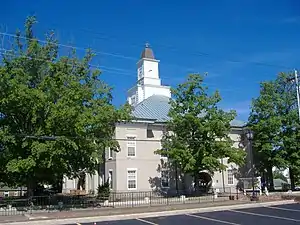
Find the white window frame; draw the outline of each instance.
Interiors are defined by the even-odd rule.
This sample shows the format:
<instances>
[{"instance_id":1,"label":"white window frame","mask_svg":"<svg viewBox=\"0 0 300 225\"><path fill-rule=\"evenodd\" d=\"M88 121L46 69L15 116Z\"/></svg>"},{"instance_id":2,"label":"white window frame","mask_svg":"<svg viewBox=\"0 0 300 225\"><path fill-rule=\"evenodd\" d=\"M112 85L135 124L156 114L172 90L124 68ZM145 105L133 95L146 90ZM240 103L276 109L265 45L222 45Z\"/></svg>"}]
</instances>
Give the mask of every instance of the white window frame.
<instances>
[{"instance_id":1,"label":"white window frame","mask_svg":"<svg viewBox=\"0 0 300 225\"><path fill-rule=\"evenodd\" d=\"M161 187L164 188L170 188L170 171L167 169L161 169ZM164 186L163 183L163 172L166 172L167 174L167 178L168 186Z\"/></svg>"},{"instance_id":2,"label":"white window frame","mask_svg":"<svg viewBox=\"0 0 300 225\"><path fill-rule=\"evenodd\" d=\"M113 150L110 148L108 148L108 158L109 160L113 159Z\"/></svg>"},{"instance_id":3,"label":"white window frame","mask_svg":"<svg viewBox=\"0 0 300 225\"><path fill-rule=\"evenodd\" d=\"M143 74L144 70L143 72L144 67L142 64L138 69L138 79L139 81L142 77L143 79L144 73Z\"/></svg>"},{"instance_id":4,"label":"white window frame","mask_svg":"<svg viewBox=\"0 0 300 225\"><path fill-rule=\"evenodd\" d=\"M127 168L127 175L126 173L127 181L127 190L137 190L137 184L138 186L137 181L138 172L137 168ZM129 180L133 180L131 179L129 179L128 174L129 176L128 172L131 171L135 171L135 188L129 188Z\"/></svg>"},{"instance_id":5,"label":"white window frame","mask_svg":"<svg viewBox=\"0 0 300 225\"><path fill-rule=\"evenodd\" d=\"M228 169L227 172L227 184L230 185L234 185L234 178L233 169ZM230 182L231 181L233 182Z\"/></svg>"},{"instance_id":6,"label":"white window frame","mask_svg":"<svg viewBox=\"0 0 300 225\"><path fill-rule=\"evenodd\" d=\"M137 151L136 152L137 148L136 139L136 135L127 135L126 137L127 141L126 139L127 144L126 145L127 153L127 157L132 158L136 157ZM129 153L128 148L130 147L134 148L134 155L129 155ZM128 140L128 138L134 138L134 140Z\"/></svg>"},{"instance_id":7,"label":"white window frame","mask_svg":"<svg viewBox=\"0 0 300 225\"><path fill-rule=\"evenodd\" d=\"M130 100L131 104L135 105L136 103L136 96L134 95L130 97Z\"/></svg>"},{"instance_id":8,"label":"white window frame","mask_svg":"<svg viewBox=\"0 0 300 225\"><path fill-rule=\"evenodd\" d=\"M112 191L113 187L113 169L109 169L108 174L109 182L109 186Z\"/></svg>"}]
</instances>

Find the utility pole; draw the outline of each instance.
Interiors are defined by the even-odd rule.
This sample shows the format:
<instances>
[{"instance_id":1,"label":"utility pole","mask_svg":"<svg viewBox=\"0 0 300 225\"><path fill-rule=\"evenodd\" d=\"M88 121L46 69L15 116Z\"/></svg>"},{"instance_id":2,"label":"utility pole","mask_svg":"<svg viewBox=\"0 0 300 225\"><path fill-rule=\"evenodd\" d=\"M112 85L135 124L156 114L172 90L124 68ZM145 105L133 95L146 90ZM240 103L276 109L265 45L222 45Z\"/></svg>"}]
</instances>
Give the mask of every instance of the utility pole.
<instances>
[{"instance_id":1,"label":"utility pole","mask_svg":"<svg viewBox=\"0 0 300 225\"><path fill-rule=\"evenodd\" d=\"M295 78L296 86L297 100L298 112L299 122L300 120L300 103L299 88L299 84L298 79L297 70L294 70Z\"/></svg>"}]
</instances>

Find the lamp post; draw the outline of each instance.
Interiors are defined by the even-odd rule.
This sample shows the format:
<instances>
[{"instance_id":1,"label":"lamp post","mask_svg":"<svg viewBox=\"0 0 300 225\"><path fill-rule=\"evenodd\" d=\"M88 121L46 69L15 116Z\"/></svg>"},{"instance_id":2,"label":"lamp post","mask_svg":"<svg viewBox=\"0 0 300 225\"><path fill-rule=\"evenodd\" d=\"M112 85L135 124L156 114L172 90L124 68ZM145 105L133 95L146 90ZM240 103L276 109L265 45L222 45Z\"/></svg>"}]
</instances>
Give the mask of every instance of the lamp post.
<instances>
[{"instance_id":1,"label":"lamp post","mask_svg":"<svg viewBox=\"0 0 300 225\"><path fill-rule=\"evenodd\" d=\"M249 129L248 131L247 129L246 136L249 142L249 146L250 158L251 167L252 183L252 197L256 196L255 195L254 178L254 159L252 146L253 136L253 132Z\"/></svg>"}]
</instances>

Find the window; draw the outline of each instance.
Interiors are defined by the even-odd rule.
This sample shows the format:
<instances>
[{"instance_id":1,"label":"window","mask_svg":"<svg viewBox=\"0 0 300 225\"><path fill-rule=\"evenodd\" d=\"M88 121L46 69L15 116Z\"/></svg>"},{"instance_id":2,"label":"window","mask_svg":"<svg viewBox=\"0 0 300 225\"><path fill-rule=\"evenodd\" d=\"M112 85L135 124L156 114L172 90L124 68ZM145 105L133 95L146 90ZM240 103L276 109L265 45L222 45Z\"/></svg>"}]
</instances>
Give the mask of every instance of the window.
<instances>
[{"instance_id":1,"label":"window","mask_svg":"<svg viewBox=\"0 0 300 225\"><path fill-rule=\"evenodd\" d=\"M161 186L164 188L169 187L169 171L165 169L164 168L161 172Z\"/></svg>"},{"instance_id":2,"label":"window","mask_svg":"<svg viewBox=\"0 0 300 225\"><path fill-rule=\"evenodd\" d=\"M113 157L113 150L110 148L108 148L108 159L112 159Z\"/></svg>"},{"instance_id":3,"label":"window","mask_svg":"<svg viewBox=\"0 0 300 225\"><path fill-rule=\"evenodd\" d=\"M153 130L149 129L147 129L147 138L154 138L154 135Z\"/></svg>"},{"instance_id":4,"label":"window","mask_svg":"<svg viewBox=\"0 0 300 225\"><path fill-rule=\"evenodd\" d=\"M131 103L133 106L136 102L136 98L137 97L133 96L131 98Z\"/></svg>"},{"instance_id":5,"label":"window","mask_svg":"<svg viewBox=\"0 0 300 225\"><path fill-rule=\"evenodd\" d=\"M234 170L231 169L227 170L227 174L228 178L227 177L228 181L229 186L230 185L234 184L234 178L233 171Z\"/></svg>"},{"instance_id":6,"label":"window","mask_svg":"<svg viewBox=\"0 0 300 225\"><path fill-rule=\"evenodd\" d=\"M9 195L9 191L4 191L3 196L5 197L9 197L10 193Z\"/></svg>"},{"instance_id":7,"label":"window","mask_svg":"<svg viewBox=\"0 0 300 225\"><path fill-rule=\"evenodd\" d=\"M112 190L113 186L113 171L114 170L110 169L108 175L108 177L109 181L108 179L109 185L109 186Z\"/></svg>"},{"instance_id":8,"label":"window","mask_svg":"<svg viewBox=\"0 0 300 225\"><path fill-rule=\"evenodd\" d=\"M127 186L128 190L133 190L137 189L137 170L135 169L128 169L127 172Z\"/></svg>"},{"instance_id":9,"label":"window","mask_svg":"<svg viewBox=\"0 0 300 225\"><path fill-rule=\"evenodd\" d=\"M138 68L138 80L140 80L143 76L143 64L142 66Z\"/></svg>"},{"instance_id":10,"label":"window","mask_svg":"<svg viewBox=\"0 0 300 225\"><path fill-rule=\"evenodd\" d=\"M127 137L127 156L130 157L135 157L136 155L136 137L135 137L129 136L131 137Z\"/></svg>"}]
</instances>

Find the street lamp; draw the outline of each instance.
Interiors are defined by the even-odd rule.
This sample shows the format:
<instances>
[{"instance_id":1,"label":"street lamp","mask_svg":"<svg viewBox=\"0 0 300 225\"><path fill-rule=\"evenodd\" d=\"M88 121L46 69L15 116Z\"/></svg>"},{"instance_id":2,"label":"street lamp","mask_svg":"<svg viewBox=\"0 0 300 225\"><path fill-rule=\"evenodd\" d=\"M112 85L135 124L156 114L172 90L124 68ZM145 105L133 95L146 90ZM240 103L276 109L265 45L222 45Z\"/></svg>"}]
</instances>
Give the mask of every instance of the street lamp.
<instances>
[{"instance_id":1,"label":"street lamp","mask_svg":"<svg viewBox=\"0 0 300 225\"><path fill-rule=\"evenodd\" d=\"M252 145L253 137L253 133L249 128L246 132L246 136L249 142L249 147L250 157L252 177L252 197L256 196L255 195L254 178L254 159Z\"/></svg>"}]
</instances>

